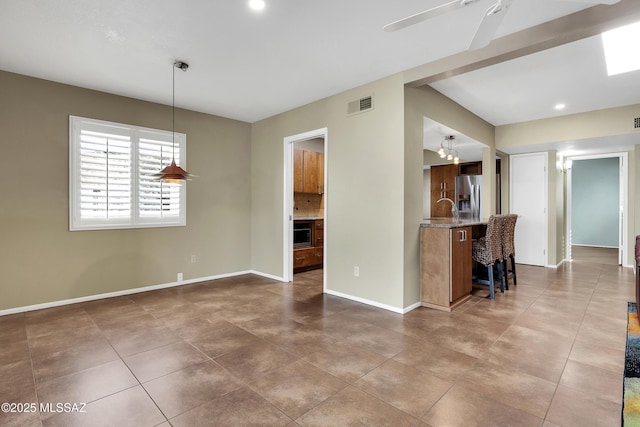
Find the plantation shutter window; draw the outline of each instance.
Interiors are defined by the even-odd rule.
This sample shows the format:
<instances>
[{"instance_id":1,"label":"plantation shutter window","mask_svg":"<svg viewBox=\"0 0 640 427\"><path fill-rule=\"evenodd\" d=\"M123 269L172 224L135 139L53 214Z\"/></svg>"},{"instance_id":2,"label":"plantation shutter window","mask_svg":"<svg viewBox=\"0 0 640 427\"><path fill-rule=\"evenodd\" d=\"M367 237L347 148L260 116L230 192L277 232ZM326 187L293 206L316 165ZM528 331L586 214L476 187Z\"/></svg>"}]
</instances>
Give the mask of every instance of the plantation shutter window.
<instances>
[{"instance_id":1,"label":"plantation shutter window","mask_svg":"<svg viewBox=\"0 0 640 427\"><path fill-rule=\"evenodd\" d=\"M106 219L127 218L131 216L131 141L129 137L112 134L82 130L80 140L80 215L84 218L97 218Z\"/></svg>"},{"instance_id":2,"label":"plantation shutter window","mask_svg":"<svg viewBox=\"0 0 640 427\"><path fill-rule=\"evenodd\" d=\"M180 192L181 186L166 184L151 175L156 173L171 163L173 158L172 143L168 141L141 137L139 143L139 159L138 166L139 186L138 191L139 211L141 220L146 219L175 217L180 215ZM181 164L182 160L176 151L175 159L176 163Z\"/></svg>"},{"instance_id":3,"label":"plantation shutter window","mask_svg":"<svg viewBox=\"0 0 640 427\"><path fill-rule=\"evenodd\" d=\"M174 157L174 145L172 132L70 116L70 230L78 230L177 226L186 225L186 186L164 183L153 176L169 164ZM175 161L180 164L185 164L186 134L175 133Z\"/></svg>"}]
</instances>

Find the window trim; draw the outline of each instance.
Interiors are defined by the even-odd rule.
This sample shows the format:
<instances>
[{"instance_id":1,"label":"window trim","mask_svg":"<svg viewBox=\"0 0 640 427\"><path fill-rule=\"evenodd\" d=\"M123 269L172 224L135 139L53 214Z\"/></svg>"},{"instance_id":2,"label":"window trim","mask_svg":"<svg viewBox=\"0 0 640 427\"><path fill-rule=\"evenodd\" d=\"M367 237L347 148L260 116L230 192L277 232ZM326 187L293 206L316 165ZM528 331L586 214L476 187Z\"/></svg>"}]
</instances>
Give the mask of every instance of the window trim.
<instances>
[{"instance_id":1,"label":"window trim","mask_svg":"<svg viewBox=\"0 0 640 427\"><path fill-rule=\"evenodd\" d=\"M179 216L172 216L170 220L166 218L145 218L140 215L139 206L139 143L142 133L146 138L151 134L159 135L159 140L171 141L175 137L175 146L179 155L181 167L186 168L186 134L182 133L150 128L70 115L69 120L69 231L128 229L175 227L186 226L186 203L187 193L185 184L181 184L179 192L180 196ZM80 214L81 205L80 192L80 135L84 124L90 125L86 127L109 127L127 130L131 140L131 213L129 217L112 219L81 219Z\"/></svg>"}]
</instances>

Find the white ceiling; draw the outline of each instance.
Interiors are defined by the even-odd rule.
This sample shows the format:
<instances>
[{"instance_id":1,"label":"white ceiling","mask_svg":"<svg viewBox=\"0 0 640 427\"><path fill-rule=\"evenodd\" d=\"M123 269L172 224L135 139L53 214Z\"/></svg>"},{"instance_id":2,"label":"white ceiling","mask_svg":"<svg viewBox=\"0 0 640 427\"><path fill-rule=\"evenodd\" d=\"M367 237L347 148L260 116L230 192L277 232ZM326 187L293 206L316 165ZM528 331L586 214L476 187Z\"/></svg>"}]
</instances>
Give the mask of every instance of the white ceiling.
<instances>
[{"instance_id":1,"label":"white ceiling","mask_svg":"<svg viewBox=\"0 0 640 427\"><path fill-rule=\"evenodd\" d=\"M458 153L461 162L476 161L482 159L482 149L487 146L463 134L458 131L426 117L423 120L423 148L428 150L437 152L441 144L447 147L444 136L454 136L455 138L452 146Z\"/></svg>"},{"instance_id":2,"label":"white ceiling","mask_svg":"<svg viewBox=\"0 0 640 427\"><path fill-rule=\"evenodd\" d=\"M595 36L463 74L430 84L434 88L496 126L539 119L640 103L640 70L608 77L601 37ZM564 103L567 107L559 112L553 108L557 103Z\"/></svg>"},{"instance_id":3,"label":"white ceiling","mask_svg":"<svg viewBox=\"0 0 640 427\"><path fill-rule=\"evenodd\" d=\"M176 58L190 63L187 73L176 72L176 106L249 122L254 122L374 80L463 52L484 12L496 0L482 0L468 7L390 34L382 30L384 24L441 4L446 0L321 0L266 0L267 8L259 14L247 8L248 0L193 0L186 2L167 0L0 0L0 69L64 83L170 105L173 63ZM640 103L640 71L607 78L599 36L586 39L431 83L436 89L494 125ZM495 37L508 35L588 8L593 5L575 0L514 0ZM446 134L454 135L463 161L480 159L482 144L430 120L425 120L425 148L437 149ZM569 150L577 144L570 141L539 148ZM609 146L625 146L638 141L623 138ZM552 108L558 101L568 105L561 113ZM602 147L602 140L580 146Z\"/></svg>"},{"instance_id":4,"label":"white ceiling","mask_svg":"<svg viewBox=\"0 0 640 427\"><path fill-rule=\"evenodd\" d=\"M431 83L432 87L496 126L627 105L640 104L640 71L608 77L601 37L598 35L494 65ZM535 151L556 150L563 156L588 155L627 150L640 142L640 133L577 141L559 141L538 146L516 147L505 150L509 155ZM424 142L424 148L433 151L437 151L443 135L439 130L440 124L426 120ZM457 140L468 142L464 160L481 160L482 144L462 135ZM559 111L554 108L557 103L565 103L566 109ZM453 134L460 134L453 129Z\"/></svg>"},{"instance_id":5,"label":"white ceiling","mask_svg":"<svg viewBox=\"0 0 640 427\"><path fill-rule=\"evenodd\" d=\"M267 0L267 8L260 14L247 9L247 0L192 0L188 2L169 0L0 0L0 69L79 86L171 105L172 62L177 58L191 65L186 74L176 73L176 106L246 121L253 122L383 77L463 51L468 43L482 14L495 0L482 0L461 10L391 33L381 30L384 24L441 4L445 0L321 0ZM440 83L440 88L446 95L449 91L461 104L472 103L478 114L496 123L538 115L545 98L552 102L558 97L554 86L539 82L527 92L516 117L511 106L517 99L500 102L491 114L480 104L488 93L494 101L522 86L516 77L485 70ZM589 3L555 0L515 0L498 33L499 37L590 7ZM514 66L503 70L511 75ZM566 103L579 109L570 99ZM532 93L539 101L528 98Z\"/></svg>"}]
</instances>

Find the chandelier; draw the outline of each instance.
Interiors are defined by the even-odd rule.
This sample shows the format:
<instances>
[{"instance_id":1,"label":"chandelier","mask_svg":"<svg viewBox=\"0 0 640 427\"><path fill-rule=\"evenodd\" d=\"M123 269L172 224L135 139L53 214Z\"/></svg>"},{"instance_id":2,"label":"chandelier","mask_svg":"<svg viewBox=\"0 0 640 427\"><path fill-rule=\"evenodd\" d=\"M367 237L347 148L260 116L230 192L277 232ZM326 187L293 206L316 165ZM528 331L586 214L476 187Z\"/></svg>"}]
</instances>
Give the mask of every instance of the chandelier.
<instances>
[{"instance_id":1,"label":"chandelier","mask_svg":"<svg viewBox=\"0 0 640 427\"><path fill-rule=\"evenodd\" d=\"M457 150L453 149L453 144L455 137L454 135L446 135L444 140L441 144L439 149L437 153L439 154L440 158L445 158L450 161L452 160L455 165L459 164L459 159Z\"/></svg>"}]
</instances>

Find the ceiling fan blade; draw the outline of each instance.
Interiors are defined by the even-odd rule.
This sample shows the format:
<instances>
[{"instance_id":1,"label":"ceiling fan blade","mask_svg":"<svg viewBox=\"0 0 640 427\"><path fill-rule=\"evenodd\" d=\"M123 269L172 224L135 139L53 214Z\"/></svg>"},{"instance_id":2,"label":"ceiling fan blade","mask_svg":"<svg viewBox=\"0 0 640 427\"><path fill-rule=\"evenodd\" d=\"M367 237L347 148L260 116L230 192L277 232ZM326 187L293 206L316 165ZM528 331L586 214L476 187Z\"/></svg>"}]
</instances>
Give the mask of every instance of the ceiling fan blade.
<instances>
[{"instance_id":1,"label":"ceiling fan blade","mask_svg":"<svg viewBox=\"0 0 640 427\"><path fill-rule=\"evenodd\" d=\"M472 50L479 49L486 46L490 43L507 12L511 4L511 0L500 0L489 8L488 8L484 15L468 48L468 50Z\"/></svg>"},{"instance_id":2,"label":"ceiling fan blade","mask_svg":"<svg viewBox=\"0 0 640 427\"><path fill-rule=\"evenodd\" d=\"M388 32L399 30L415 24L457 9L464 7L480 0L453 0L441 5L410 16L393 22L384 26L383 29Z\"/></svg>"}]
</instances>

